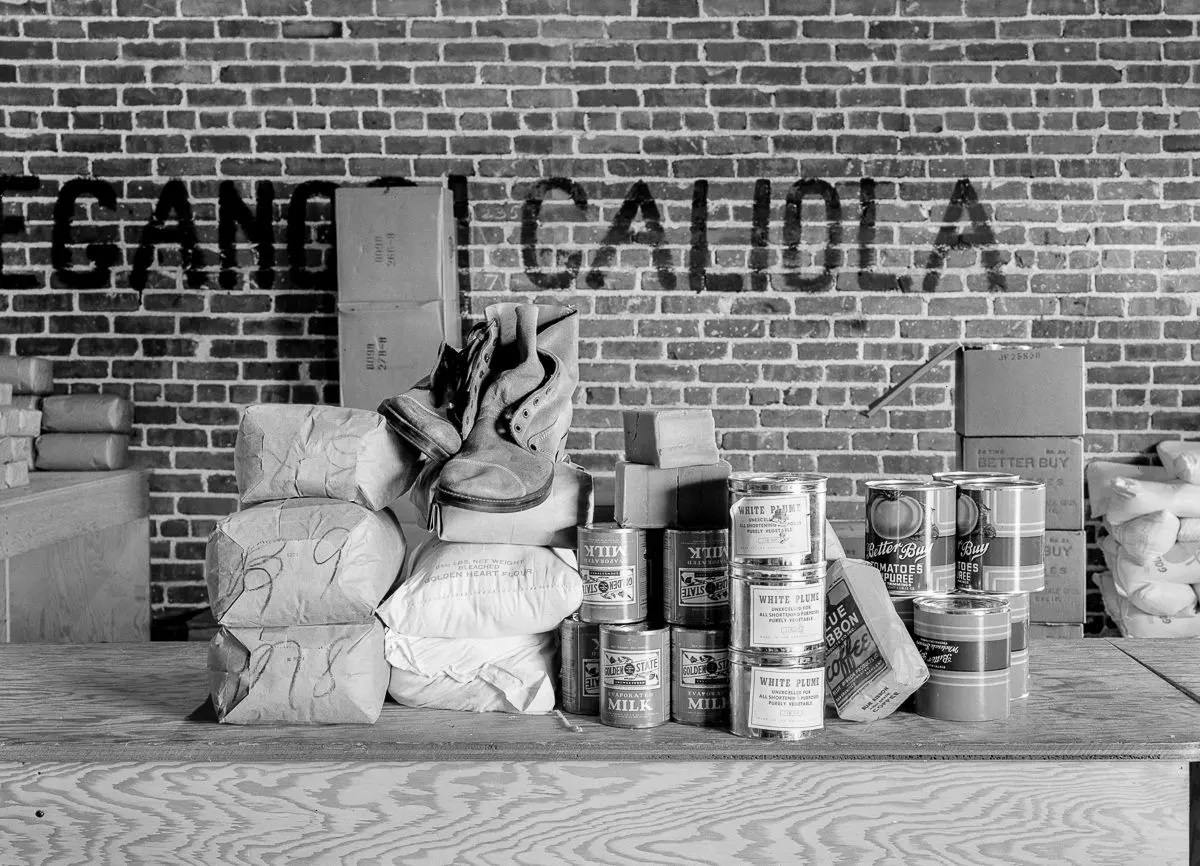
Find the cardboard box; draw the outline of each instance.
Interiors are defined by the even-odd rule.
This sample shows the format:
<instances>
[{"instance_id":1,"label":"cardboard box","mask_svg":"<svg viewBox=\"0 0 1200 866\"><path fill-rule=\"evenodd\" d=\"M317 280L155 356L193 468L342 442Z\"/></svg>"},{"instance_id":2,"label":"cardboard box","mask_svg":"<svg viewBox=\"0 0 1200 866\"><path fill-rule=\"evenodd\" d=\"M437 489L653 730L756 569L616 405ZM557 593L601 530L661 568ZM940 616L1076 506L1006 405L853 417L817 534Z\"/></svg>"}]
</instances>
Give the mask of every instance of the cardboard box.
<instances>
[{"instance_id":1,"label":"cardboard box","mask_svg":"<svg viewBox=\"0 0 1200 866\"><path fill-rule=\"evenodd\" d=\"M7 406L12 405L14 393L14 385L10 382L0 381L0 406Z\"/></svg>"},{"instance_id":2,"label":"cardboard box","mask_svg":"<svg viewBox=\"0 0 1200 866\"><path fill-rule=\"evenodd\" d=\"M375 410L381 401L406 391L431 371L436 363L442 341L458 345L459 323L457 318L448 321L441 303L436 301L422 304L368 304L338 305L341 403L343 407Z\"/></svg>"},{"instance_id":3,"label":"cardboard box","mask_svg":"<svg viewBox=\"0 0 1200 866\"><path fill-rule=\"evenodd\" d=\"M727 483L731 470L730 463L723 461L707 466L692 466L667 469L620 461L616 465L615 518L620 525L652 529L671 528L700 528L725 526L728 520Z\"/></svg>"},{"instance_id":4,"label":"cardboard box","mask_svg":"<svg viewBox=\"0 0 1200 866\"><path fill-rule=\"evenodd\" d=\"M975 437L1016 436L1084 436L1084 388L1085 380L1083 348L1078 346L1033 347L964 348L958 357L955 396L956 430L960 435Z\"/></svg>"},{"instance_id":5,"label":"cardboard box","mask_svg":"<svg viewBox=\"0 0 1200 866\"><path fill-rule=\"evenodd\" d=\"M339 303L385 302L404 303L445 302L448 318L457 318L458 308L456 230L451 192L441 187L417 186L409 187L339 188L335 194Z\"/></svg>"},{"instance_id":6,"label":"cardboard box","mask_svg":"<svg viewBox=\"0 0 1200 866\"><path fill-rule=\"evenodd\" d=\"M1045 566L1045 588L1040 592L1031 594L1031 619L1035 621L1059 623L1083 623L1085 618L1086 580L1086 534L1082 531L1047 531L1044 550Z\"/></svg>"},{"instance_id":7,"label":"cardboard box","mask_svg":"<svg viewBox=\"0 0 1200 866\"><path fill-rule=\"evenodd\" d=\"M1046 530L1080 530L1084 528L1083 488L1084 474L1083 439L1076 437L1038 437L1028 438L984 437L980 438L960 438L959 443L960 466L964 470L1004 471L1018 474L1024 479L1042 481L1046 486Z\"/></svg>"},{"instance_id":8,"label":"cardboard box","mask_svg":"<svg viewBox=\"0 0 1200 866\"><path fill-rule=\"evenodd\" d=\"M1079 623L1051 623L1029 622L1029 639L1083 639L1083 625Z\"/></svg>"},{"instance_id":9,"label":"cardboard box","mask_svg":"<svg viewBox=\"0 0 1200 866\"><path fill-rule=\"evenodd\" d=\"M21 462L32 465L33 460L32 437L20 437L0 436L0 463Z\"/></svg>"},{"instance_id":10,"label":"cardboard box","mask_svg":"<svg viewBox=\"0 0 1200 866\"><path fill-rule=\"evenodd\" d=\"M664 468L714 464L720 459L716 445L715 421L711 409L626 410L623 414L624 442L624 454L626 461Z\"/></svg>"}]
</instances>

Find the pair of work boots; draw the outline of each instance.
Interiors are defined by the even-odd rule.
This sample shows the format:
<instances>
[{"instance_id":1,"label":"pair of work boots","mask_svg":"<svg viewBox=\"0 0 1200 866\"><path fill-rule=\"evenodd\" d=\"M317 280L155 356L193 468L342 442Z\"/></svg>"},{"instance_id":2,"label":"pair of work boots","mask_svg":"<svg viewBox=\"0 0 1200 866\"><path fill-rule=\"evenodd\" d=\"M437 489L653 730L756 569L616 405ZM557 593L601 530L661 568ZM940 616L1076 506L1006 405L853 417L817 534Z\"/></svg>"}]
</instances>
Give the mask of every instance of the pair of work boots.
<instances>
[{"instance_id":1,"label":"pair of work boots","mask_svg":"<svg viewBox=\"0 0 1200 866\"><path fill-rule=\"evenodd\" d=\"M550 494L555 462L565 459L565 442L572 415L572 396L578 380L578 315L576 309L555 305L500 303L487 307L484 321L472 329L461 352L443 345L435 370L407 392L382 402L378 409L393 430L423 453L439 476L431 491L434 502L484 512L508 512L526 510L544 502Z\"/></svg>"}]
</instances>

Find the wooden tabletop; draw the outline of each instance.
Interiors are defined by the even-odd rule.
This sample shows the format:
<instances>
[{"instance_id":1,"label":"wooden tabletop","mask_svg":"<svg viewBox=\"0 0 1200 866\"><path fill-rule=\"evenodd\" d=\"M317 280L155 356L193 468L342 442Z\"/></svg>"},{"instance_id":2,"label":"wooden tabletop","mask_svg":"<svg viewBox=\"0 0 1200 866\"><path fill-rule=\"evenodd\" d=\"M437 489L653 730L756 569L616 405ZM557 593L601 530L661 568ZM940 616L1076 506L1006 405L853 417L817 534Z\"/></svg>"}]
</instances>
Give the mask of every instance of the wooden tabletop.
<instances>
[{"instance_id":1,"label":"wooden tabletop","mask_svg":"<svg viewBox=\"0 0 1200 866\"><path fill-rule=\"evenodd\" d=\"M148 470L137 468L109 471L53 472L30 472L30 483L26 486L0 491L0 560L95 530L114 526L148 516Z\"/></svg>"},{"instance_id":2,"label":"wooden tabletop","mask_svg":"<svg viewBox=\"0 0 1200 866\"><path fill-rule=\"evenodd\" d=\"M1008 721L970 724L938 722L903 712L868 726L830 718L821 735L801 743L741 739L724 732L670 724L643 732L606 728L590 717L569 716L583 731L574 733L554 717L416 710L389 703L376 726L284 726L241 727L216 724L203 708L206 697L206 645L198 643L0 646L0 761L60 761L569 760L763 760L965 758L996 759L1200 759L1200 704L1106 639L1038 641L1032 648L1033 682L1031 697L1016 703ZM1169 651L1197 662L1196 642L1174 641Z\"/></svg>"}]
</instances>

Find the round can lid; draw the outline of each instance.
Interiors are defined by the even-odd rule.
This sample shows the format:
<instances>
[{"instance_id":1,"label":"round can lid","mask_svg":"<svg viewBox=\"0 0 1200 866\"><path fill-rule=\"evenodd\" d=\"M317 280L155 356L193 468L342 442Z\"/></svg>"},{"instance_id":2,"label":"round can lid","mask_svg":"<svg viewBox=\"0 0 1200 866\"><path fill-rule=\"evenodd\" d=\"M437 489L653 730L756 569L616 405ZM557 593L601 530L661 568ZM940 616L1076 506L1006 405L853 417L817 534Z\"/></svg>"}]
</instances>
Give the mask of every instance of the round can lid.
<instances>
[{"instance_id":1,"label":"round can lid","mask_svg":"<svg viewBox=\"0 0 1200 866\"><path fill-rule=\"evenodd\" d=\"M670 630L673 640L677 637L681 638L694 637L698 639L702 638L707 641L728 642L729 630L728 626L707 628L676 625L671 625Z\"/></svg>"},{"instance_id":2,"label":"round can lid","mask_svg":"<svg viewBox=\"0 0 1200 866\"><path fill-rule=\"evenodd\" d=\"M732 493L756 494L813 493L826 491L827 476L811 473L771 473L737 472L729 476L728 487Z\"/></svg>"},{"instance_id":3,"label":"round can lid","mask_svg":"<svg viewBox=\"0 0 1200 866\"><path fill-rule=\"evenodd\" d=\"M626 527L612 521L603 522L584 524L577 527L578 530L593 531L615 532L625 534L631 534L641 531L635 527Z\"/></svg>"},{"instance_id":4,"label":"round can lid","mask_svg":"<svg viewBox=\"0 0 1200 866\"><path fill-rule=\"evenodd\" d=\"M632 623L614 624L600 624L600 630L603 632L627 634L645 634L649 635L660 634L668 634L670 630L665 626L652 625L649 621L644 620Z\"/></svg>"},{"instance_id":5,"label":"round can lid","mask_svg":"<svg viewBox=\"0 0 1200 866\"><path fill-rule=\"evenodd\" d=\"M1002 598L991 596L952 594L954 595L937 597L929 596L917 597L914 601L914 608L941 614L981 616L1009 610L1009 603Z\"/></svg>"},{"instance_id":6,"label":"round can lid","mask_svg":"<svg viewBox=\"0 0 1200 866\"><path fill-rule=\"evenodd\" d=\"M873 490L942 490L952 488L954 485L940 481L911 479L883 479L866 482L866 488Z\"/></svg>"},{"instance_id":7,"label":"round can lid","mask_svg":"<svg viewBox=\"0 0 1200 866\"><path fill-rule=\"evenodd\" d=\"M972 471L947 471L933 474L932 480L950 483L962 483L974 481L1003 480L1010 481L1019 480L1019 476L1013 473Z\"/></svg>"},{"instance_id":8,"label":"round can lid","mask_svg":"<svg viewBox=\"0 0 1200 866\"><path fill-rule=\"evenodd\" d=\"M978 480L960 483L958 486L963 490L1019 489L1029 490L1044 489L1044 483L1039 481L1021 480Z\"/></svg>"},{"instance_id":9,"label":"round can lid","mask_svg":"<svg viewBox=\"0 0 1200 866\"><path fill-rule=\"evenodd\" d=\"M730 575L742 580L781 583L810 583L824 580L826 575L826 567L824 563L795 567L796 568L763 566L735 562L730 564Z\"/></svg>"},{"instance_id":10,"label":"round can lid","mask_svg":"<svg viewBox=\"0 0 1200 866\"><path fill-rule=\"evenodd\" d=\"M729 647L730 662L745 664L756 666L810 668L823 670L825 661L825 647L819 647L803 653L790 654L774 653L763 653Z\"/></svg>"}]
</instances>

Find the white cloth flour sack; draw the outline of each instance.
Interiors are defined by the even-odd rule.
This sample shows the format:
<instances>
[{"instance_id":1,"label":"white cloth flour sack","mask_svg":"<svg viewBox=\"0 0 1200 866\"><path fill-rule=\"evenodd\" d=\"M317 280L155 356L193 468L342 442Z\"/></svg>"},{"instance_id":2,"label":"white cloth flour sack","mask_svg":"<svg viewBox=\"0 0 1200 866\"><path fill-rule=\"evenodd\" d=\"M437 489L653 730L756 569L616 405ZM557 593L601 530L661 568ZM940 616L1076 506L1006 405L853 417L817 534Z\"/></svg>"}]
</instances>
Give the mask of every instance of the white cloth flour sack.
<instances>
[{"instance_id":1,"label":"white cloth flour sack","mask_svg":"<svg viewBox=\"0 0 1200 866\"><path fill-rule=\"evenodd\" d=\"M1180 519L1171 513L1164 511L1158 511L1134 518L1124 523L1113 525L1106 518L1104 524L1109 533L1117 540L1123 550L1139 562L1144 562L1151 557L1163 555L1175 545L1179 535Z\"/></svg>"},{"instance_id":2,"label":"white cloth flour sack","mask_svg":"<svg viewBox=\"0 0 1200 866\"><path fill-rule=\"evenodd\" d=\"M401 635L431 637L495 638L537 634L553 630L581 604L582 587L573 550L505 544L475 544L432 539L414 553L409 577L378 607L377 613L387 626Z\"/></svg>"},{"instance_id":3,"label":"white cloth flour sack","mask_svg":"<svg viewBox=\"0 0 1200 866\"><path fill-rule=\"evenodd\" d=\"M1155 566L1141 564L1123 552L1113 538L1105 537L1100 543L1117 593L1126 599L1143 612L1159 616L1179 617L1194 616L1197 598L1189 583L1173 582L1163 578L1164 574L1177 574L1174 570L1162 572Z\"/></svg>"},{"instance_id":4,"label":"white cloth flour sack","mask_svg":"<svg viewBox=\"0 0 1200 866\"><path fill-rule=\"evenodd\" d=\"M1162 467L1098 461L1092 461L1087 465L1086 474L1090 511L1092 517L1103 517L1107 512L1111 496L1113 482L1119 478L1140 478L1163 481L1170 480L1171 474ZM1121 522L1110 518L1111 522ZM1147 513L1158 509L1149 509Z\"/></svg>"},{"instance_id":5,"label":"white cloth flour sack","mask_svg":"<svg viewBox=\"0 0 1200 866\"><path fill-rule=\"evenodd\" d=\"M1200 484L1200 442L1165 441L1158 444L1156 450L1160 460L1165 468L1177 479L1194 484Z\"/></svg>"},{"instance_id":6,"label":"white cloth flour sack","mask_svg":"<svg viewBox=\"0 0 1200 866\"><path fill-rule=\"evenodd\" d=\"M1112 480L1106 515L1110 523L1118 524L1155 511L1164 510L1180 517L1200 517L1200 486L1177 480L1159 481L1142 478L1131 478L1125 477Z\"/></svg>"},{"instance_id":7,"label":"white cloth flour sack","mask_svg":"<svg viewBox=\"0 0 1200 866\"><path fill-rule=\"evenodd\" d=\"M1100 588L1106 611L1125 636L1137 638L1188 638L1200 636L1200 618L1194 609L1188 616L1179 617L1153 615L1140 610L1118 593L1111 575L1104 574L1095 577L1095 582Z\"/></svg>"},{"instance_id":8,"label":"white cloth flour sack","mask_svg":"<svg viewBox=\"0 0 1200 866\"><path fill-rule=\"evenodd\" d=\"M403 636L389 629L385 633L385 656L391 669L388 693L399 703L406 706L482 712L493 711L533 714L549 713L555 705L554 679L556 668L557 636L555 632L504 638L440 638Z\"/></svg>"}]
</instances>

